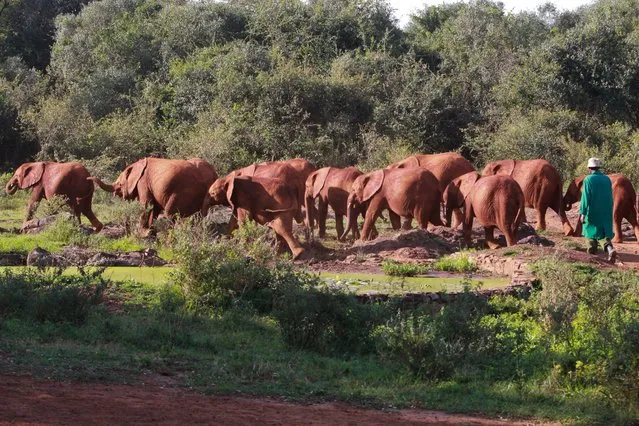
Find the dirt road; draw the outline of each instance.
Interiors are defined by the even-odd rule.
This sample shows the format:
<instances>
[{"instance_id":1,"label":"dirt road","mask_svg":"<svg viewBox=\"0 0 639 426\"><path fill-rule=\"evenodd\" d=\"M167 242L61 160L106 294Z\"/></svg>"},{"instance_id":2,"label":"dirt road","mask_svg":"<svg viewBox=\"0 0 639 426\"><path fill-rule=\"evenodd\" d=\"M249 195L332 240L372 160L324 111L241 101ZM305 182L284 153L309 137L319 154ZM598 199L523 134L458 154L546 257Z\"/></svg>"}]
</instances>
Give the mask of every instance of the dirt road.
<instances>
[{"instance_id":1,"label":"dirt road","mask_svg":"<svg viewBox=\"0 0 639 426\"><path fill-rule=\"evenodd\" d=\"M486 425L531 425L536 423L520 421L495 420L463 415L454 415L431 411L417 410L401 410L390 412L352 407L342 403L298 404L272 399L242 396L208 396L172 387L165 387L159 384L116 385L38 381L28 377L0 376L0 425L105 425L128 424L181 425L191 424L236 425Z\"/></svg>"}]
</instances>

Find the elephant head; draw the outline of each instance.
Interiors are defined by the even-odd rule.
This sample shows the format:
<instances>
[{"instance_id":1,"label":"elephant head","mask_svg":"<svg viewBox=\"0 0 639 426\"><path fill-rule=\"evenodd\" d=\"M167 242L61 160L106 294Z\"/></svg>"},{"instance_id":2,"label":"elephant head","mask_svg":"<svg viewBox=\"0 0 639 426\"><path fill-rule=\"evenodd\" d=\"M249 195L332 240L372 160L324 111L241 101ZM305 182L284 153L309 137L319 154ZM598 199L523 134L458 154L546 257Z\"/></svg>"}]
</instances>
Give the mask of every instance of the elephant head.
<instances>
[{"instance_id":1,"label":"elephant head","mask_svg":"<svg viewBox=\"0 0 639 426\"><path fill-rule=\"evenodd\" d=\"M481 174L485 176L496 175L506 175L511 176L515 168L516 162L517 161L510 159L506 160L503 160L491 162L486 165Z\"/></svg>"},{"instance_id":2,"label":"elephant head","mask_svg":"<svg viewBox=\"0 0 639 426\"><path fill-rule=\"evenodd\" d=\"M310 174L306 181L304 198L306 214L306 222L309 228L312 230L314 226L315 214L314 201L318 196L325 185L329 174L331 170L331 167L325 167Z\"/></svg>"},{"instance_id":3,"label":"elephant head","mask_svg":"<svg viewBox=\"0 0 639 426\"><path fill-rule=\"evenodd\" d=\"M442 196L442 200L445 210L445 226L449 227L451 226L453 210L464 207L464 202L472 187L481 176L476 172L469 172L453 180L445 189Z\"/></svg>"},{"instance_id":4,"label":"elephant head","mask_svg":"<svg viewBox=\"0 0 639 426\"><path fill-rule=\"evenodd\" d=\"M90 177L89 180L93 180L100 188L115 195L127 200L135 199L137 196L137 186L147 167L148 159L144 158L129 166L121 173L113 184L106 184L96 177Z\"/></svg>"},{"instance_id":5,"label":"elephant head","mask_svg":"<svg viewBox=\"0 0 639 426\"><path fill-rule=\"evenodd\" d=\"M236 174L233 172L224 177L216 179L210 187L204 199L201 211L202 216L206 216L210 207L214 205L222 205L231 207L233 209L235 208L232 199Z\"/></svg>"},{"instance_id":6,"label":"elephant head","mask_svg":"<svg viewBox=\"0 0 639 426\"><path fill-rule=\"evenodd\" d=\"M45 169L46 163L44 162L34 162L23 164L17 169L13 176L6 185L5 189L8 195L12 195L19 189L27 189L33 187L41 181Z\"/></svg>"},{"instance_id":7,"label":"elephant head","mask_svg":"<svg viewBox=\"0 0 639 426\"><path fill-rule=\"evenodd\" d=\"M569 185L564 195L563 199L564 207L566 211L571 210L574 203L580 201L583 182L584 176L573 179Z\"/></svg>"},{"instance_id":8,"label":"elephant head","mask_svg":"<svg viewBox=\"0 0 639 426\"><path fill-rule=\"evenodd\" d=\"M370 199L382 189L385 177L385 170L378 170L359 176L353 183L352 188L347 201L347 225L342 236L339 238L344 239L350 230L357 230L357 218L359 213L367 208L366 206Z\"/></svg>"}]
</instances>

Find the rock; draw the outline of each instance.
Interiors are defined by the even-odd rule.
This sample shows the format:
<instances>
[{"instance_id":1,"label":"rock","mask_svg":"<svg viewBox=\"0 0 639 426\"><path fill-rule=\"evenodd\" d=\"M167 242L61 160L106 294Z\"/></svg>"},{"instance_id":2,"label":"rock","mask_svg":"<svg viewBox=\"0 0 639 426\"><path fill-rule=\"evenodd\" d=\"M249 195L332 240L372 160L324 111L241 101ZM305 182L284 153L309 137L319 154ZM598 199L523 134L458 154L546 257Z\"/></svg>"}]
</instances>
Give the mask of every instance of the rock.
<instances>
[{"instance_id":1,"label":"rock","mask_svg":"<svg viewBox=\"0 0 639 426\"><path fill-rule=\"evenodd\" d=\"M82 266L86 265L89 259L95 255L95 251L84 248L77 246L71 245L63 248L59 255L59 257L63 258L66 264L74 266Z\"/></svg>"},{"instance_id":2,"label":"rock","mask_svg":"<svg viewBox=\"0 0 639 426\"><path fill-rule=\"evenodd\" d=\"M143 250L127 253L109 253L101 252L88 259L86 263L87 266L101 266L105 267L112 266L164 266L167 262L157 256L157 252L151 248Z\"/></svg>"},{"instance_id":3,"label":"rock","mask_svg":"<svg viewBox=\"0 0 639 426\"><path fill-rule=\"evenodd\" d=\"M24 254L20 253L6 252L8 253L0 253L0 266L23 266L27 264L27 258Z\"/></svg>"},{"instance_id":4,"label":"rock","mask_svg":"<svg viewBox=\"0 0 639 426\"><path fill-rule=\"evenodd\" d=\"M37 247L29 253L27 257L27 266L45 267L50 266L69 266L64 259L60 256L51 253L46 250L39 247Z\"/></svg>"},{"instance_id":5,"label":"rock","mask_svg":"<svg viewBox=\"0 0 639 426\"><path fill-rule=\"evenodd\" d=\"M554 242L548 239L538 235L534 234L535 235L530 235L521 239L517 241L517 245L521 245L525 244L548 247L556 245Z\"/></svg>"},{"instance_id":6,"label":"rock","mask_svg":"<svg viewBox=\"0 0 639 426\"><path fill-rule=\"evenodd\" d=\"M100 235L103 235L108 238L115 239L121 238L127 235L127 231L126 227L122 225L112 224L106 224L100 232Z\"/></svg>"}]
</instances>

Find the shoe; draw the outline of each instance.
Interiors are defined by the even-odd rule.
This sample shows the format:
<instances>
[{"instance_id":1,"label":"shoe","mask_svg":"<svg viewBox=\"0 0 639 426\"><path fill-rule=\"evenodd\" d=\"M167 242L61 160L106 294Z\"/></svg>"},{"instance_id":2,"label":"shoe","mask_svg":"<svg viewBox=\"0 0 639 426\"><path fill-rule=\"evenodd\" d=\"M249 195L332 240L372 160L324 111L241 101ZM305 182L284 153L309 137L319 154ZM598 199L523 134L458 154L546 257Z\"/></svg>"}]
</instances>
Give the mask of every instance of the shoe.
<instances>
[{"instance_id":1,"label":"shoe","mask_svg":"<svg viewBox=\"0 0 639 426\"><path fill-rule=\"evenodd\" d=\"M615 264L616 262L617 257L617 253L615 249L613 248L608 251L608 262L612 263L610 264Z\"/></svg>"}]
</instances>

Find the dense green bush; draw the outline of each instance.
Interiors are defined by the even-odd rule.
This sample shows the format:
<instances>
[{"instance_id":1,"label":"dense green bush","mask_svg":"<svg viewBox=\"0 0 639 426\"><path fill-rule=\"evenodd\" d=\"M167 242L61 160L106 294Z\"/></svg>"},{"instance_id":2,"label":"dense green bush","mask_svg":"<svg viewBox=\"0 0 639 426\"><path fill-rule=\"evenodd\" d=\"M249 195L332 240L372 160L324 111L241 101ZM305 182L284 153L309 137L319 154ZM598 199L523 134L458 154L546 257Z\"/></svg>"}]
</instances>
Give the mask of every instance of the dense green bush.
<instances>
[{"instance_id":1,"label":"dense green bush","mask_svg":"<svg viewBox=\"0 0 639 426\"><path fill-rule=\"evenodd\" d=\"M639 341L636 336L639 325L639 278L635 272L617 272L599 271L588 265L573 265L550 260L537 264L536 270L543 287L536 301L541 313L540 320L546 331L555 363L554 377L564 386L579 388L595 385L611 396L611 404L630 407L630 411L637 415L636 407L639 407Z\"/></svg>"},{"instance_id":2,"label":"dense green bush","mask_svg":"<svg viewBox=\"0 0 639 426\"><path fill-rule=\"evenodd\" d=\"M175 251L176 270L171 272L171 280L181 287L190 307L195 310L207 310L217 308L226 308L242 300L250 302L254 296L257 304L266 309L271 302L262 299L277 285L278 273L287 268L286 261L279 259L273 245L273 239L268 228L259 226L252 222L245 222L230 238L221 238L211 234L204 220L196 217L185 221L174 228L167 237Z\"/></svg>"},{"instance_id":3,"label":"dense green bush","mask_svg":"<svg viewBox=\"0 0 639 426\"><path fill-rule=\"evenodd\" d=\"M329 287L322 285L318 278L310 275L297 273L290 276L278 283L275 300L273 315L278 321L282 330L282 336L286 344L293 348L311 350L327 354L336 354L362 352L371 352L375 346L372 331L376 326L384 322L392 310L392 304L378 305L364 305L357 302L353 295L345 293L343 289Z\"/></svg>"},{"instance_id":4,"label":"dense green bush","mask_svg":"<svg viewBox=\"0 0 639 426\"><path fill-rule=\"evenodd\" d=\"M5 271L0 274L0 317L5 318L17 317L40 322L69 322L79 324L85 323L92 309L102 301L102 295L108 283L101 276L103 271L99 269L90 273L82 271L81 275L65 275L60 268L52 268L43 270L32 270L21 273L14 273L10 271Z\"/></svg>"},{"instance_id":5,"label":"dense green bush","mask_svg":"<svg viewBox=\"0 0 639 426\"><path fill-rule=\"evenodd\" d=\"M450 377L454 374L468 369L485 367L489 359L494 356L496 341L496 330L484 326L481 319L488 314L489 305L485 299L479 298L469 293L466 293L454 302L434 311L429 307L406 313L399 313L385 325L378 327L375 331L380 355L393 359L397 359L403 363L414 373L422 377L441 379Z\"/></svg>"}]
</instances>

